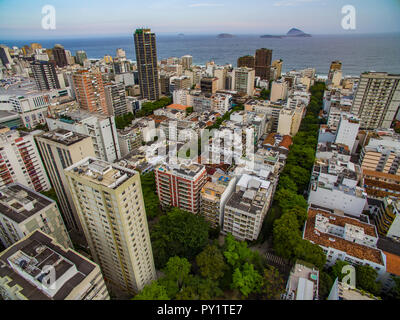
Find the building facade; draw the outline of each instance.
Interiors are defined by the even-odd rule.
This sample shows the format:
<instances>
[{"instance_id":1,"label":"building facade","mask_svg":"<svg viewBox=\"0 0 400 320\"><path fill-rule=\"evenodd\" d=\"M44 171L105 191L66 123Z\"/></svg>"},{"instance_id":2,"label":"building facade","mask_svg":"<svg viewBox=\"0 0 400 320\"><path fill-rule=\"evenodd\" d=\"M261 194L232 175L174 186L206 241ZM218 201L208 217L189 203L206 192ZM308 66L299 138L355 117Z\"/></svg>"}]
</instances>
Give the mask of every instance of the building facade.
<instances>
[{"instance_id":1,"label":"building facade","mask_svg":"<svg viewBox=\"0 0 400 320\"><path fill-rule=\"evenodd\" d=\"M157 63L156 38L155 34L149 29L136 29L134 36L135 47L137 66L139 73L139 82L142 98L150 100L158 100L160 95L159 91L159 87Z\"/></svg>"},{"instance_id":2,"label":"building facade","mask_svg":"<svg viewBox=\"0 0 400 320\"><path fill-rule=\"evenodd\" d=\"M32 232L38 229L53 237L62 245L66 248L72 248L72 244L63 220L57 206L56 202L35 191L20 184L12 184L0 189L0 237L1 241L6 248L10 246Z\"/></svg>"},{"instance_id":3,"label":"building facade","mask_svg":"<svg viewBox=\"0 0 400 320\"><path fill-rule=\"evenodd\" d=\"M99 264L105 278L111 283L130 293L136 293L142 290L144 286L151 283L156 277L154 262L142 192L139 173L95 158L87 157L64 170L66 174L76 208L94 261Z\"/></svg>"}]
</instances>

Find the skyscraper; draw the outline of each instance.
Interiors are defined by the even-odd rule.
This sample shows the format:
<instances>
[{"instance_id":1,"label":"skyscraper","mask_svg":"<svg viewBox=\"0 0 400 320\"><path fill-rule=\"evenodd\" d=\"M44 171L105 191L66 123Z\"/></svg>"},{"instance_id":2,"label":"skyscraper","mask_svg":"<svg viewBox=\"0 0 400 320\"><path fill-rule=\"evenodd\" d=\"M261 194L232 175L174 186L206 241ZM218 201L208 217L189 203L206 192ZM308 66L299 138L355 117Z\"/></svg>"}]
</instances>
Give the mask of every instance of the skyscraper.
<instances>
[{"instance_id":1,"label":"skyscraper","mask_svg":"<svg viewBox=\"0 0 400 320\"><path fill-rule=\"evenodd\" d=\"M50 62L46 61L35 61L31 63L31 68L35 81L38 90L60 89L60 86L54 64Z\"/></svg>"},{"instance_id":2,"label":"skyscraper","mask_svg":"<svg viewBox=\"0 0 400 320\"><path fill-rule=\"evenodd\" d=\"M98 71L79 70L73 74L73 81L75 90L76 98L81 108L86 110L90 112L97 112L108 116L108 111L106 101L103 82L101 73L102 72Z\"/></svg>"},{"instance_id":3,"label":"skyscraper","mask_svg":"<svg viewBox=\"0 0 400 320\"><path fill-rule=\"evenodd\" d=\"M261 78L261 80L270 80L270 73L272 57L272 50L270 49L262 48L256 50L255 59L255 76Z\"/></svg>"},{"instance_id":4,"label":"skyscraper","mask_svg":"<svg viewBox=\"0 0 400 320\"><path fill-rule=\"evenodd\" d=\"M135 50L136 54L137 66L139 73L139 82L141 93L142 98L150 100L159 100L159 88L157 64L156 39L155 34L149 29L136 29L134 34Z\"/></svg>"},{"instance_id":5,"label":"skyscraper","mask_svg":"<svg viewBox=\"0 0 400 320\"><path fill-rule=\"evenodd\" d=\"M75 205L94 261L99 264L106 279L111 283L131 293L140 291L146 285L156 279L155 269L141 186L139 173L92 157L88 157L76 163L65 170Z\"/></svg>"},{"instance_id":6,"label":"skyscraper","mask_svg":"<svg viewBox=\"0 0 400 320\"><path fill-rule=\"evenodd\" d=\"M64 67L68 65L68 61L67 58L66 53L63 46L59 44L56 44L52 50L53 56L56 63L58 67Z\"/></svg>"},{"instance_id":7,"label":"skyscraper","mask_svg":"<svg viewBox=\"0 0 400 320\"><path fill-rule=\"evenodd\" d=\"M42 158L48 172L53 187L57 195L63 218L67 226L68 230L72 230L83 235L83 231L79 222L79 218L76 211L64 172L64 169L81 160L89 156L95 156L95 153L92 140L89 136L73 132L63 129L57 129L53 131L46 132L36 137L37 144L41 153Z\"/></svg>"},{"instance_id":8,"label":"skyscraper","mask_svg":"<svg viewBox=\"0 0 400 320\"><path fill-rule=\"evenodd\" d=\"M383 72L366 72L361 74L360 79L350 112L360 117L360 128L363 129L389 128L396 115L400 105L400 74L390 74Z\"/></svg>"}]
</instances>

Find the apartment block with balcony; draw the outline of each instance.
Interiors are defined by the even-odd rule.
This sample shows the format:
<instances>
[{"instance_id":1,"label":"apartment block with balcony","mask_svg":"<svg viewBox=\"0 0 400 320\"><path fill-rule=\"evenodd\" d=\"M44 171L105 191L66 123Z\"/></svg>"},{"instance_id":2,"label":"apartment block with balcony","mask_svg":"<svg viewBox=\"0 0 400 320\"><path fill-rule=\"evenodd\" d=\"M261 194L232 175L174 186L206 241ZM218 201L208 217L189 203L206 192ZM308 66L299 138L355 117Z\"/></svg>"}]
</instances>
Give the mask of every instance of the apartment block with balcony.
<instances>
[{"instance_id":1,"label":"apartment block with balcony","mask_svg":"<svg viewBox=\"0 0 400 320\"><path fill-rule=\"evenodd\" d=\"M383 72L366 72L361 74L359 83L354 97L353 104L351 108L351 112L360 118L360 128L365 129L390 128L393 121L398 111L400 103L400 75L396 74L390 74Z\"/></svg>"},{"instance_id":2,"label":"apartment block with balcony","mask_svg":"<svg viewBox=\"0 0 400 320\"><path fill-rule=\"evenodd\" d=\"M64 172L64 169L81 160L89 156L95 156L92 140L89 136L62 129L57 129L52 131L46 132L36 137L37 144L47 171L49 174L52 185L56 193L60 206L62 216L67 226L68 230L72 230L83 237L83 231L79 221L77 214Z\"/></svg>"},{"instance_id":3,"label":"apartment block with balcony","mask_svg":"<svg viewBox=\"0 0 400 320\"><path fill-rule=\"evenodd\" d=\"M222 228L224 217L223 215L226 202L231 193L232 193L236 183L236 177L222 174L216 171L211 178L211 181L207 181L203 187L201 191L201 207L200 214L204 216L205 220L209 221L212 227L215 228L219 226Z\"/></svg>"},{"instance_id":4,"label":"apartment block with balcony","mask_svg":"<svg viewBox=\"0 0 400 320\"><path fill-rule=\"evenodd\" d=\"M235 189L230 196L225 206L223 225L223 230L221 231L225 234L230 233L236 238L243 241L246 240L252 241L257 239L262 226L263 221L272 201L274 188L272 183L259 177L247 174L243 174L237 183Z\"/></svg>"},{"instance_id":5,"label":"apartment block with balcony","mask_svg":"<svg viewBox=\"0 0 400 320\"><path fill-rule=\"evenodd\" d=\"M111 288L115 286L127 293L132 294L141 291L145 285L149 284L156 279L156 275L143 197L139 173L135 171L112 164L92 157L88 157L65 169L66 174L73 199L93 259L100 267L107 283Z\"/></svg>"},{"instance_id":6,"label":"apartment block with balcony","mask_svg":"<svg viewBox=\"0 0 400 320\"><path fill-rule=\"evenodd\" d=\"M183 210L197 214L200 210L200 195L202 188L206 182L207 172L204 166L196 163L192 163L188 165L183 164L179 165L171 165L165 164L158 166L155 170L155 176L157 192L161 205L177 207Z\"/></svg>"},{"instance_id":7,"label":"apartment block with balcony","mask_svg":"<svg viewBox=\"0 0 400 320\"><path fill-rule=\"evenodd\" d=\"M103 160L113 162L121 157L114 116L107 116L97 113L92 113L81 109L76 111L64 113L55 117L47 118L46 120L49 130L62 129L90 136L92 139L96 157Z\"/></svg>"},{"instance_id":8,"label":"apartment block with balcony","mask_svg":"<svg viewBox=\"0 0 400 320\"><path fill-rule=\"evenodd\" d=\"M11 184L0 189L0 237L1 241L6 248L10 246L32 232L38 229L53 237L63 246L72 248L72 244L63 220L57 206L56 202L35 191L20 184Z\"/></svg>"},{"instance_id":9,"label":"apartment block with balcony","mask_svg":"<svg viewBox=\"0 0 400 320\"><path fill-rule=\"evenodd\" d=\"M45 170L38 150L34 140L34 135L43 131L35 131L31 133L21 132L14 130L9 130L7 127L0 130L0 188L12 182L17 182L27 187L35 190L39 192L49 190L51 186Z\"/></svg>"},{"instance_id":10,"label":"apartment block with balcony","mask_svg":"<svg viewBox=\"0 0 400 320\"><path fill-rule=\"evenodd\" d=\"M75 251L61 245L53 238L40 231L36 230L14 244L0 254L0 293L4 300L109 300L110 298L99 266ZM50 281L49 285L45 281Z\"/></svg>"}]
</instances>

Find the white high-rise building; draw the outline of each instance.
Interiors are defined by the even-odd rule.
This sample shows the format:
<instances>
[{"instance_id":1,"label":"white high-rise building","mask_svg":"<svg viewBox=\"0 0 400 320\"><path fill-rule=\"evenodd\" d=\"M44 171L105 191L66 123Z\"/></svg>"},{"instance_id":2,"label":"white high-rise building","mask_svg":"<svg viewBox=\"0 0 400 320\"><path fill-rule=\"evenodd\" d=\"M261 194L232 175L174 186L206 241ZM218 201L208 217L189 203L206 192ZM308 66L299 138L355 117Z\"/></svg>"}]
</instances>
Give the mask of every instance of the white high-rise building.
<instances>
[{"instance_id":1,"label":"white high-rise building","mask_svg":"<svg viewBox=\"0 0 400 320\"><path fill-rule=\"evenodd\" d=\"M244 67L240 68L236 68L234 71L234 90L240 93L245 94L251 96L253 95L254 90L255 70L250 68Z\"/></svg>"},{"instance_id":2,"label":"white high-rise building","mask_svg":"<svg viewBox=\"0 0 400 320\"><path fill-rule=\"evenodd\" d=\"M74 112L69 112L58 118L46 118L46 120L49 130L54 130L59 128L78 133L90 136L92 138L96 157L103 160L113 162L121 157L114 116L106 116L101 114L88 112L86 111L81 110Z\"/></svg>"},{"instance_id":3,"label":"white high-rise building","mask_svg":"<svg viewBox=\"0 0 400 320\"><path fill-rule=\"evenodd\" d=\"M360 121L360 128L365 129L390 128L393 121L398 111L400 104L400 74L390 74L383 72L367 72L361 74L360 80L355 95L352 106L350 111L359 117Z\"/></svg>"}]
</instances>

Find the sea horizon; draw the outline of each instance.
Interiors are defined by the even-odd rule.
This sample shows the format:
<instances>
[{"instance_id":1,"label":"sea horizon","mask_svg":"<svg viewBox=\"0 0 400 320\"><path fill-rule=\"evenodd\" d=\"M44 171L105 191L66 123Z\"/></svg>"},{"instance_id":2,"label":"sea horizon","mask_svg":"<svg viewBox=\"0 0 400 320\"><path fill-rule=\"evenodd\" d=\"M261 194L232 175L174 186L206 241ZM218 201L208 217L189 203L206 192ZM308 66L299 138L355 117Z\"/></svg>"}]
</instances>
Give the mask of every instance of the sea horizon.
<instances>
[{"instance_id":1,"label":"sea horizon","mask_svg":"<svg viewBox=\"0 0 400 320\"><path fill-rule=\"evenodd\" d=\"M171 57L180 57L187 54L193 55L193 64L202 65L211 60L220 65L229 64L236 66L237 58L244 55L253 54L257 48L267 47L273 50L273 60L283 59L283 72L302 69L309 67L314 67L318 75L326 75L331 61L336 60L342 61L343 76L357 76L366 71L377 71L395 73L400 73L400 33L394 31L393 33L355 34L329 34L319 35L311 34L311 37L289 38L261 38L260 36L268 33L248 34L236 34L231 38L216 38L219 33L195 34L186 34L182 36L177 33L157 33L157 54L159 60ZM70 50L73 56L78 49L86 51L88 59L100 59L107 55L115 56L115 52L118 47L124 49L129 60L136 61L133 38L132 34L126 35L91 36L66 38L19 40L0 40L1 44L20 47L35 42L41 43L44 48L52 48L56 44L62 44L66 50Z\"/></svg>"}]
</instances>

